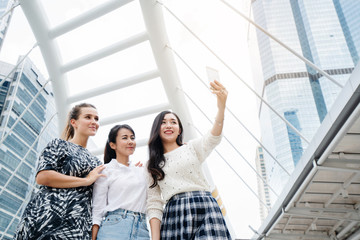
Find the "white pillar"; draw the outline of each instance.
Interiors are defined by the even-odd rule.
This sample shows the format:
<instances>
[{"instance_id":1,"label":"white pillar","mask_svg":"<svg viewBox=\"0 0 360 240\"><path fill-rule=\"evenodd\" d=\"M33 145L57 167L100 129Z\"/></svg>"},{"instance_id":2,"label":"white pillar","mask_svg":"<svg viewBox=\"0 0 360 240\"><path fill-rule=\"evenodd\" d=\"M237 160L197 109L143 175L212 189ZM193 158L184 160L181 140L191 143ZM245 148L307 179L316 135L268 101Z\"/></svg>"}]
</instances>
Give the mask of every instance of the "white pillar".
<instances>
[{"instance_id":1,"label":"white pillar","mask_svg":"<svg viewBox=\"0 0 360 240\"><path fill-rule=\"evenodd\" d=\"M42 5L39 0L19 0L20 4L34 34L39 46L45 63L52 83L52 89L54 94L55 100L56 108L58 112L58 117L60 132L61 133L64 126L66 122L67 114L69 107L70 106L66 104L66 100L68 95L66 78L64 74L60 71L62 63L60 52L57 44L54 39L49 38L49 22L46 16L46 13Z\"/></svg>"},{"instance_id":2,"label":"white pillar","mask_svg":"<svg viewBox=\"0 0 360 240\"><path fill-rule=\"evenodd\" d=\"M185 128L185 139L191 139L197 136L193 129L189 127L192 121L191 116L186 105L184 94L179 89L181 86L172 51L166 47L169 42L166 32L161 5L157 4L155 0L140 0L140 2L149 40L160 75L164 87L172 109L180 116Z\"/></svg>"}]
</instances>

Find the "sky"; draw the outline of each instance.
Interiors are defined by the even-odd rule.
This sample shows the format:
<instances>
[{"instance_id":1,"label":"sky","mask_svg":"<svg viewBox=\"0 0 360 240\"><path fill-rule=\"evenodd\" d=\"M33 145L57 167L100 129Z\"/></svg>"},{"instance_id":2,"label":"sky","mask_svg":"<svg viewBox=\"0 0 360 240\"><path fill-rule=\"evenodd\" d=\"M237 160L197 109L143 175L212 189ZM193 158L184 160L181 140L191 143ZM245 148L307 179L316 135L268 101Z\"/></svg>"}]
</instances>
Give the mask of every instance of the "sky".
<instances>
[{"instance_id":1,"label":"sky","mask_svg":"<svg viewBox=\"0 0 360 240\"><path fill-rule=\"evenodd\" d=\"M164 4L172 11L246 82L252 87L252 68L249 58L247 36L247 23L220 1L214 0L181 1L171 0L163 0ZM244 125L259 138L259 126L256 107L256 97L238 79L170 14L164 9L164 15L167 31L171 46L191 67L203 81L207 84L206 66L213 67L219 71L221 81L229 91L227 106ZM128 5L63 36L57 38L63 62L70 62L78 57L142 31L144 27L138 2L134 1ZM83 90L90 89L144 72L152 70L156 67L149 43L146 42L68 73L67 83L70 96ZM206 162L226 208L231 225L237 238L251 238L253 234L248 225L257 230L260 225L258 209L259 205L258 200L215 151ZM97 106L101 118L123 113L161 103L166 101L166 96L159 78L88 100ZM226 111L225 116L224 136L231 141L241 155L224 139L217 150L245 181L257 193L256 176L244 159L254 166L256 142L242 127L230 113ZM175 54L177 68L183 89L192 98L186 102L192 117L193 124L203 133L210 129L211 125L199 108L212 120L216 114L216 101L203 84ZM19 55L25 55L32 47L36 41L20 7L16 7L7 36L0 54L0 61L16 64ZM42 0L51 27L56 26L63 21L71 18L103 2L102 0L58 0L48 1ZM144 139L148 137L154 114L126 122L134 128L138 139ZM47 79L48 73L39 48L35 48L29 56ZM101 148L112 125L100 127L97 136L91 139L97 147ZM147 147L139 147L134 155L133 160L145 160L147 155ZM243 12L248 12L248 1L227 1Z\"/></svg>"}]
</instances>

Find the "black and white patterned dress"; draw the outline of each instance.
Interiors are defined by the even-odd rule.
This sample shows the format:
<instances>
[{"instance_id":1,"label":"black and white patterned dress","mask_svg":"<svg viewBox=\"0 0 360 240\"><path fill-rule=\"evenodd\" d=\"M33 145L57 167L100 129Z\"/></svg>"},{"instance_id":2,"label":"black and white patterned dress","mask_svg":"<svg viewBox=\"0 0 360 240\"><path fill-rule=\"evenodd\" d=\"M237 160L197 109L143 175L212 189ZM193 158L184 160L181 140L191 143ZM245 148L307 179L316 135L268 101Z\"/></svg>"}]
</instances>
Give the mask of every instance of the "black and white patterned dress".
<instances>
[{"instance_id":1,"label":"black and white patterned dress","mask_svg":"<svg viewBox=\"0 0 360 240\"><path fill-rule=\"evenodd\" d=\"M28 204L25 210L16 232L14 239L24 240L29 239L91 239L91 209L92 185L87 187L67 188L56 188L45 186L41 186L39 191L33 197ZM67 175L79 177L85 177L93 169L102 163L86 149L80 146L61 139L53 139L43 151L39 159L38 172L44 170L52 170Z\"/></svg>"}]
</instances>

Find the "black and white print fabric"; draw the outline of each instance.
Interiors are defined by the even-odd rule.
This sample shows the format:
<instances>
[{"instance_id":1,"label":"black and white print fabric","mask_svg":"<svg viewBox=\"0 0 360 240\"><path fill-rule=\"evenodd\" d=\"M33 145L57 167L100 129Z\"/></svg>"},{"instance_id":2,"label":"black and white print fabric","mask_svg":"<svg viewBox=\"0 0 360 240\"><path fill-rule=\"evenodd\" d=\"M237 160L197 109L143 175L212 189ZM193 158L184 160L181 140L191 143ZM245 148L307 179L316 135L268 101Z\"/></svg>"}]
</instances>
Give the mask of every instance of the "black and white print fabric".
<instances>
[{"instance_id":1,"label":"black and white print fabric","mask_svg":"<svg viewBox=\"0 0 360 240\"><path fill-rule=\"evenodd\" d=\"M26 208L17 229L14 239L22 240L35 239L39 240L44 239L91 239L91 209L92 185L87 187L67 188L56 188L45 186L41 186L39 191L32 198ZM52 170L67 175L79 177L85 177L93 169L102 163L86 149L80 146L61 139L53 139L43 151L40 157L37 172L44 170Z\"/></svg>"}]
</instances>

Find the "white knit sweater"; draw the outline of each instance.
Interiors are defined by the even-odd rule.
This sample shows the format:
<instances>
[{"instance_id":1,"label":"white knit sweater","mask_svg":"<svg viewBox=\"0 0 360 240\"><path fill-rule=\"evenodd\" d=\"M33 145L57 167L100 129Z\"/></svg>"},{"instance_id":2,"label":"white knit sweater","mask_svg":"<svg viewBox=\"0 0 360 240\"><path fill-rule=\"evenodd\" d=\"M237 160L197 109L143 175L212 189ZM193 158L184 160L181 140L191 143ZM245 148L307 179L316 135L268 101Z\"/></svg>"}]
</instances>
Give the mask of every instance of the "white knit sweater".
<instances>
[{"instance_id":1,"label":"white knit sweater","mask_svg":"<svg viewBox=\"0 0 360 240\"><path fill-rule=\"evenodd\" d=\"M207 134L200 138L190 141L182 146L170 152L164 154L166 161L164 166L162 169L165 174L165 178L157 183L159 184L154 188L148 188L147 213L149 219L154 218L162 219L163 205L173 196L179 193L193 191L211 191L210 187L206 180L202 171L201 165L214 148L220 143L222 136L213 136L209 131ZM148 179L149 186L152 185L153 181L149 173Z\"/></svg>"}]
</instances>

